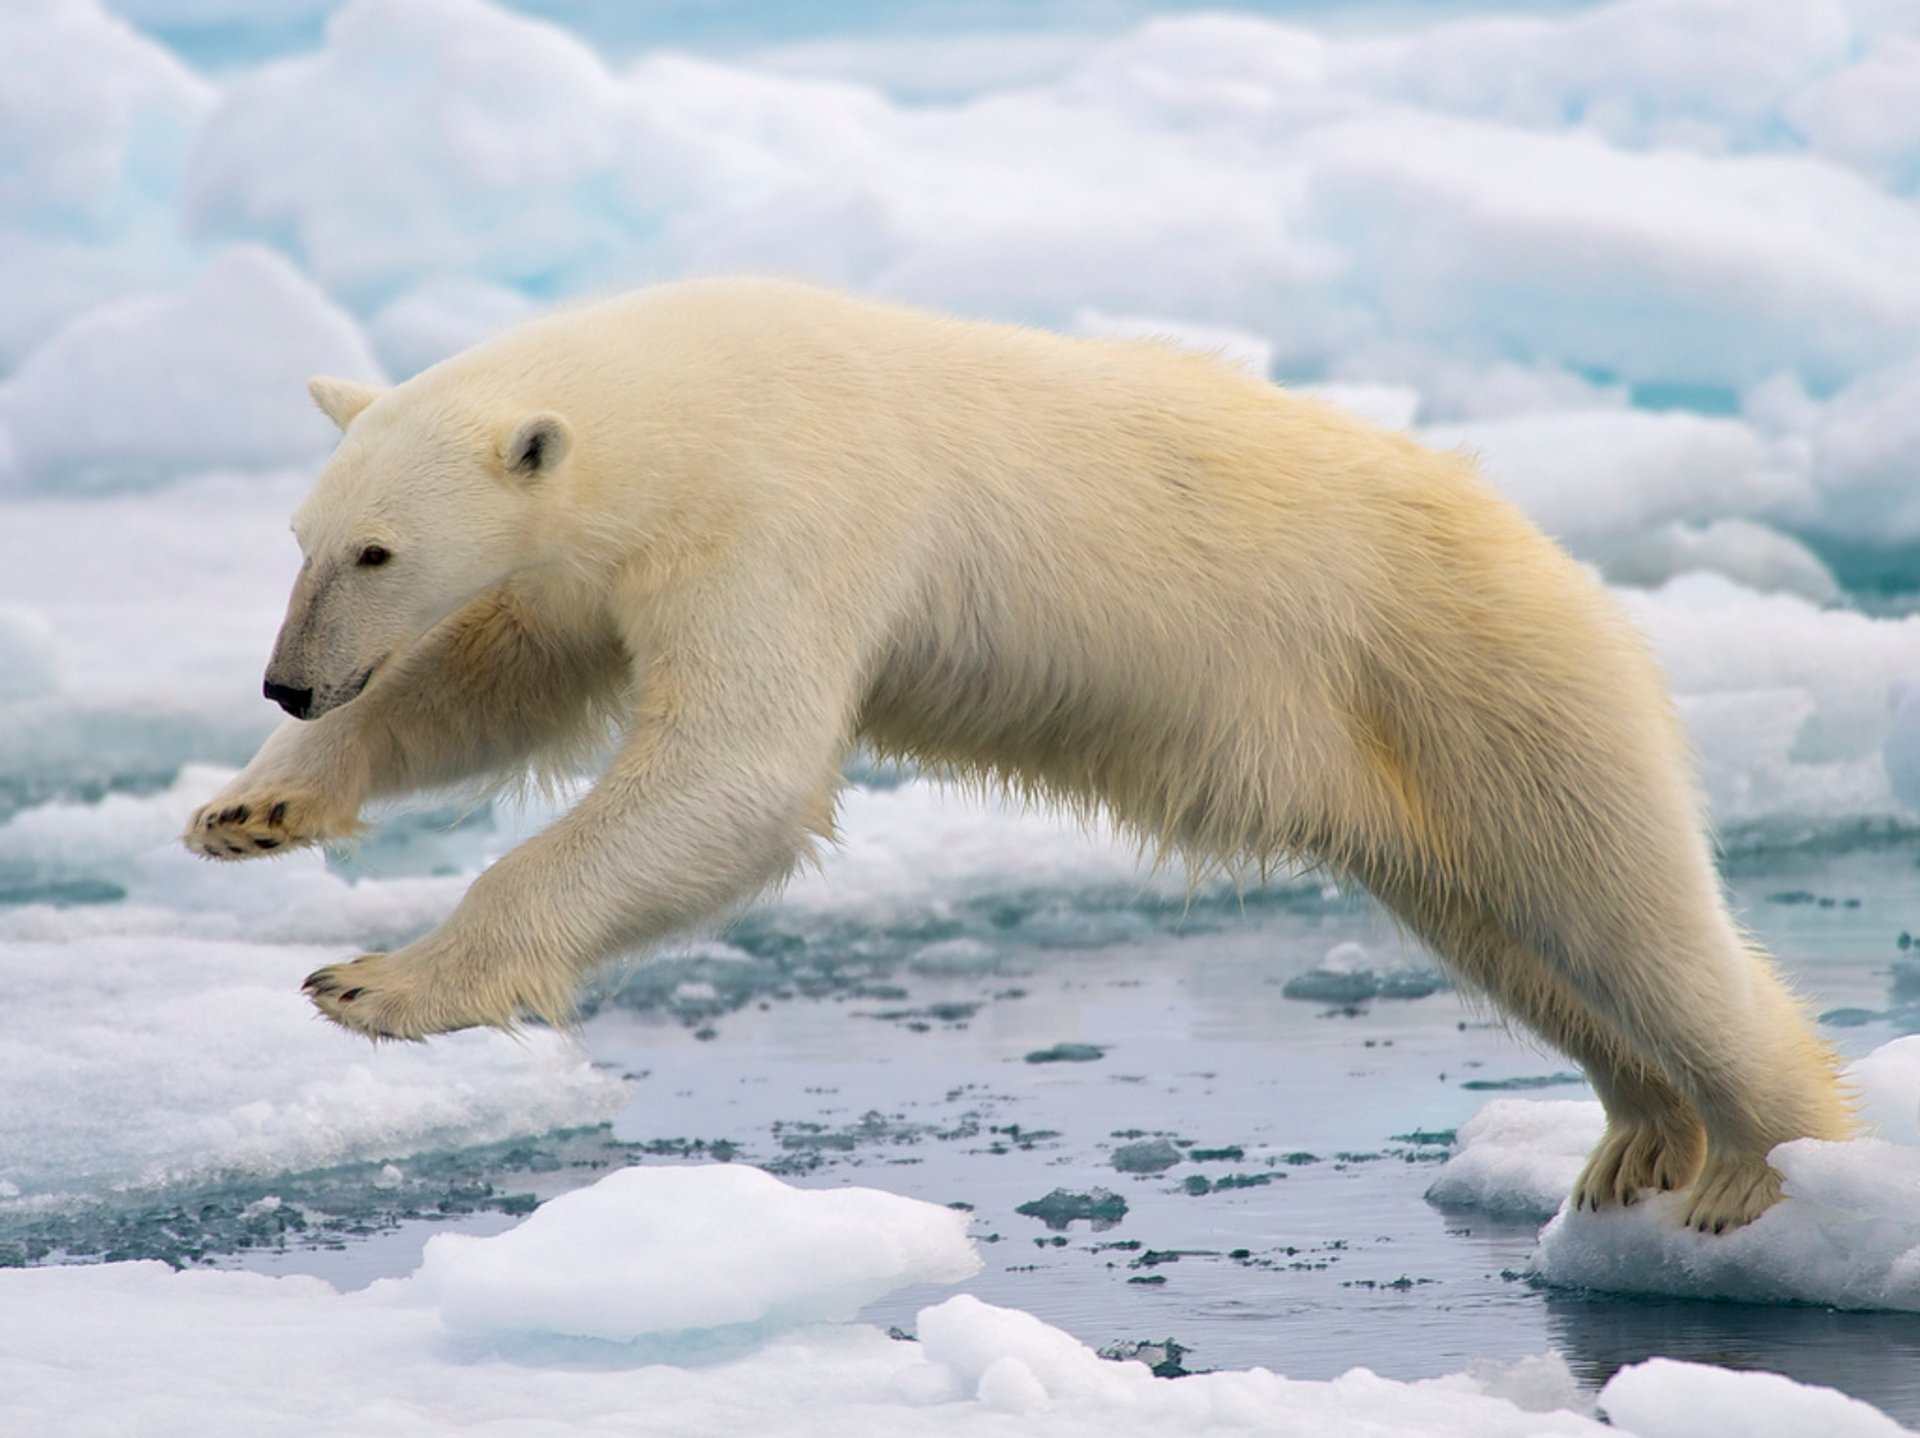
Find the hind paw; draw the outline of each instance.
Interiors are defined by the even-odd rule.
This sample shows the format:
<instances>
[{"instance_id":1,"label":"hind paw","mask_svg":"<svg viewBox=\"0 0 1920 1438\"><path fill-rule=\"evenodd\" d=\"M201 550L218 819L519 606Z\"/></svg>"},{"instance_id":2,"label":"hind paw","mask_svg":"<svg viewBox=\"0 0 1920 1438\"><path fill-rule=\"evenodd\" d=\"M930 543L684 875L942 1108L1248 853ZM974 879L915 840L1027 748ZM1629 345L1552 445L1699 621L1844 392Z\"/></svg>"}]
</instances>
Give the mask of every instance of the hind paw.
<instances>
[{"instance_id":1,"label":"hind paw","mask_svg":"<svg viewBox=\"0 0 1920 1438\"><path fill-rule=\"evenodd\" d=\"M1722 1233L1755 1220L1782 1197L1782 1178L1762 1157L1740 1156L1732 1158L1711 1157L1687 1195L1683 1223L1701 1232Z\"/></svg>"},{"instance_id":2,"label":"hind paw","mask_svg":"<svg viewBox=\"0 0 1920 1438\"><path fill-rule=\"evenodd\" d=\"M1696 1123L1677 1125L1610 1123L1605 1135L1588 1160L1572 1191L1576 1209L1601 1210L1610 1207L1632 1205L1645 1190L1672 1191L1685 1188L1701 1165L1705 1145L1703 1132Z\"/></svg>"}]
</instances>

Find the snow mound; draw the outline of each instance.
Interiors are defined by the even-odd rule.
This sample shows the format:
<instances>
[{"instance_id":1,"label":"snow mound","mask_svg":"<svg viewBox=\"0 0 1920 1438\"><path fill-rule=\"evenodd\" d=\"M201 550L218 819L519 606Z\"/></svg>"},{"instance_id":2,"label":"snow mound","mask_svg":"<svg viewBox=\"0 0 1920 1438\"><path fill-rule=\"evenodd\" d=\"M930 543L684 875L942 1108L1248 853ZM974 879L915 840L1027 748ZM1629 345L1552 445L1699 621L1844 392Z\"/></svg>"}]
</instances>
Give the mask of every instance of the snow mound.
<instances>
[{"instance_id":1,"label":"snow mound","mask_svg":"<svg viewBox=\"0 0 1920 1438\"><path fill-rule=\"evenodd\" d=\"M0 374L75 314L112 295L154 283L172 273L178 248L170 232L175 192L199 128L215 102L215 91L167 52L88 0L27 0L0 6Z\"/></svg>"},{"instance_id":2,"label":"snow mound","mask_svg":"<svg viewBox=\"0 0 1920 1438\"><path fill-rule=\"evenodd\" d=\"M355 324L284 257L255 245L224 250L181 294L143 294L90 310L33 352L4 393L0 416L11 431L16 482L31 488L93 490L160 483L190 471L219 468L262 469L318 459L338 436L306 397L305 379L315 372L378 380L381 371Z\"/></svg>"},{"instance_id":3,"label":"snow mound","mask_svg":"<svg viewBox=\"0 0 1920 1438\"><path fill-rule=\"evenodd\" d=\"M1737 420L1682 413L1603 409L1541 414L1426 428L1419 438L1437 449L1467 448L1477 455L1484 474L1541 527L1576 548L1670 521L1765 512L1802 498L1806 484L1788 457L1773 454L1749 427Z\"/></svg>"},{"instance_id":4,"label":"snow mound","mask_svg":"<svg viewBox=\"0 0 1920 1438\"><path fill-rule=\"evenodd\" d=\"M1548 1284L1610 1291L1771 1303L1798 1302L1844 1308L1920 1311L1920 1036L1893 1041L1848 1068L1847 1078L1860 1094L1863 1118L1881 1135L1838 1144L1805 1139L1777 1147L1771 1160L1784 1176L1787 1199L1746 1227L1724 1235L1702 1235L1679 1225L1682 1195L1652 1195L1630 1208L1596 1213L1571 1211L1563 1200L1605 1122L1598 1103L1496 1100L1460 1129L1456 1150L1427 1194L1442 1207L1471 1207L1515 1218L1553 1214L1531 1259L1531 1270Z\"/></svg>"},{"instance_id":5,"label":"snow mound","mask_svg":"<svg viewBox=\"0 0 1920 1438\"><path fill-rule=\"evenodd\" d=\"M1619 1371L1601 1391L1600 1406L1617 1432L1631 1432L1641 1438L1698 1438L1704 1434L1735 1434L1748 1438L1899 1438L1912 1432L1869 1405L1828 1387L1797 1383L1775 1373L1731 1370L1656 1357Z\"/></svg>"},{"instance_id":6,"label":"snow mound","mask_svg":"<svg viewBox=\"0 0 1920 1438\"><path fill-rule=\"evenodd\" d=\"M475 0L356 0L330 17L322 51L262 67L234 82L205 126L186 188L186 208L196 232L217 237L257 236L281 242L332 293L363 309L392 298L407 281L443 274L539 288L565 273L575 289L600 277L594 263L624 245L604 187L614 152L619 96L614 80L591 49L566 32Z\"/></svg>"},{"instance_id":7,"label":"snow mound","mask_svg":"<svg viewBox=\"0 0 1920 1438\"><path fill-rule=\"evenodd\" d=\"M966 1213L872 1189L802 1190L748 1166L631 1167L551 1200L515 1229L489 1238L444 1233L429 1240L418 1275L450 1330L465 1333L547 1333L625 1343L649 1335L749 1326L771 1331L810 1322L850 1320L861 1306L911 1283L958 1283L982 1266L967 1235Z\"/></svg>"},{"instance_id":8,"label":"snow mound","mask_svg":"<svg viewBox=\"0 0 1920 1438\"><path fill-rule=\"evenodd\" d=\"M1552 1286L1765 1303L1800 1302L1841 1308L1920 1311L1920 1151L1863 1138L1842 1144L1803 1140L1777 1147L1770 1160L1784 1176L1787 1199L1750 1225L1726 1235L1703 1235L1679 1225L1683 1196L1654 1195L1629 1209L1576 1213L1564 1208L1543 1231L1530 1268Z\"/></svg>"},{"instance_id":9,"label":"snow mound","mask_svg":"<svg viewBox=\"0 0 1920 1438\"><path fill-rule=\"evenodd\" d=\"M57 687L57 656L51 628L38 612L18 606L0 605L0 703L44 695Z\"/></svg>"},{"instance_id":10,"label":"snow mound","mask_svg":"<svg viewBox=\"0 0 1920 1438\"><path fill-rule=\"evenodd\" d=\"M1842 591L1830 569L1806 545L1768 526L1737 518L1724 518L1697 525L1670 523L1602 553L1603 572L1611 583L1654 588L1682 574L1697 571L1715 572L1736 584L1761 593L1791 593L1823 607L1842 601Z\"/></svg>"},{"instance_id":11,"label":"snow mound","mask_svg":"<svg viewBox=\"0 0 1920 1438\"><path fill-rule=\"evenodd\" d=\"M1443 1208L1471 1208L1502 1217L1546 1219L1558 1210L1605 1127L1601 1105L1593 1101L1493 1099L1457 1131L1455 1151L1426 1192L1427 1200Z\"/></svg>"},{"instance_id":12,"label":"snow mound","mask_svg":"<svg viewBox=\"0 0 1920 1438\"><path fill-rule=\"evenodd\" d=\"M1617 590L1616 597L1649 639L1665 670L1680 713L1687 724L1715 826L1729 843L1794 842L1849 824L1909 825L1913 816L1894 794L1883 753L1888 741L1887 695L1920 652L1920 616L1877 618L1856 611L1825 609L1793 593L1754 593L1716 574L1695 571L1652 591Z\"/></svg>"}]
</instances>

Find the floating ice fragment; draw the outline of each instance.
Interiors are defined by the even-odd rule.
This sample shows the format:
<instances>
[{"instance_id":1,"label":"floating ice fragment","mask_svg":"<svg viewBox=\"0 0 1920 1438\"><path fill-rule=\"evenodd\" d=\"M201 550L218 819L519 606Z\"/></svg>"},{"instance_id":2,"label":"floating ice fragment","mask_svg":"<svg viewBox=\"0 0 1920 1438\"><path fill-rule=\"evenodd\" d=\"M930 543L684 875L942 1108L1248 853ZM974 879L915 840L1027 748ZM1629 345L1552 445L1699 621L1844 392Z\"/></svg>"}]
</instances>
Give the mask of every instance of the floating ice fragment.
<instances>
[{"instance_id":1,"label":"floating ice fragment","mask_svg":"<svg viewBox=\"0 0 1920 1438\"><path fill-rule=\"evenodd\" d=\"M1030 1064L1041 1064L1067 1062L1075 1063L1096 1061L1103 1057L1106 1051L1105 1046L1074 1042L1061 1042L1044 1049L1028 1052L1024 1060Z\"/></svg>"},{"instance_id":2,"label":"floating ice fragment","mask_svg":"<svg viewBox=\"0 0 1920 1438\"><path fill-rule=\"evenodd\" d=\"M1422 998L1450 987L1445 975L1430 966L1399 962L1377 962L1371 951L1359 943L1348 941L1334 945L1315 968L1289 978L1282 987L1283 997L1343 1005L1360 1003L1375 998Z\"/></svg>"},{"instance_id":3,"label":"floating ice fragment","mask_svg":"<svg viewBox=\"0 0 1920 1438\"><path fill-rule=\"evenodd\" d=\"M1860 1094L1863 1117L1886 1135L1841 1143L1801 1140L1776 1147L1770 1160L1784 1176L1786 1199L1746 1227L1721 1235L1702 1235L1680 1225L1684 1195L1650 1193L1630 1208L1575 1213L1564 1202L1605 1121L1599 1103L1495 1100L1459 1130L1456 1151L1428 1191L1429 1200L1442 1207L1471 1207L1506 1217L1552 1217L1530 1261L1531 1271L1555 1286L1768 1303L1815 1303L1841 1308L1920 1311L1920 1146L1920 1036L1891 1042L1849 1068L1847 1078Z\"/></svg>"},{"instance_id":4,"label":"floating ice fragment","mask_svg":"<svg viewBox=\"0 0 1920 1438\"><path fill-rule=\"evenodd\" d=\"M1104 1230L1122 1221L1129 1209L1124 1197L1097 1186L1084 1194L1056 1188L1042 1198L1019 1205L1014 1212L1039 1219L1050 1229L1063 1230L1076 1220L1089 1220L1096 1230Z\"/></svg>"},{"instance_id":5,"label":"floating ice fragment","mask_svg":"<svg viewBox=\"0 0 1920 1438\"><path fill-rule=\"evenodd\" d=\"M305 379L315 371L378 380L379 367L352 320L282 255L248 244L221 252L183 293L138 295L87 311L31 353L0 397L0 414L12 432L17 483L32 489L98 489L157 484L191 471L221 468L260 469L310 461L324 454L338 436L305 395Z\"/></svg>"},{"instance_id":6,"label":"floating ice fragment","mask_svg":"<svg viewBox=\"0 0 1920 1438\"><path fill-rule=\"evenodd\" d=\"M1866 1403L1831 1388L1795 1382L1777 1373L1735 1370L1656 1357L1620 1370L1600 1392L1599 1406L1615 1429L1643 1438L1697 1438L1708 1434L1763 1438L1910 1438L1910 1431Z\"/></svg>"},{"instance_id":7,"label":"floating ice fragment","mask_svg":"<svg viewBox=\"0 0 1920 1438\"><path fill-rule=\"evenodd\" d=\"M1457 1130L1454 1153L1426 1192L1427 1200L1442 1208L1472 1208L1503 1217L1547 1219L1558 1210L1604 1129L1604 1115L1599 1104L1591 1101L1495 1099Z\"/></svg>"},{"instance_id":8,"label":"floating ice fragment","mask_svg":"<svg viewBox=\"0 0 1920 1438\"><path fill-rule=\"evenodd\" d=\"M967 1236L968 1215L938 1205L869 1189L802 1190L746 1165L631 1167L551 1200L515 1229L487 1238L444 1233L429 1240L417 1279L435 1298L444 1324L459 1333L554 1334L624 1343L649 1335L750 1326L761 1329L850 1319L861 1306L909 1283L955 1283L977 1272L981 1264Z\"/></svg>"},{"instance_id":9,"label":"floating ice fragment","mask_svg":"<svg viewBox=\"0 0 1920 1438\"><path fill-rule=\"evenodd\" d=\"M1181 1151L1171 1142L1165 1139L1156 1139L1125 1144L1115 1149L1110 1157L1113 1167L1122 1172L1148 1174L1160 1173L1180 1163L1183 1157Z\"/></svg>"}]
</instances>

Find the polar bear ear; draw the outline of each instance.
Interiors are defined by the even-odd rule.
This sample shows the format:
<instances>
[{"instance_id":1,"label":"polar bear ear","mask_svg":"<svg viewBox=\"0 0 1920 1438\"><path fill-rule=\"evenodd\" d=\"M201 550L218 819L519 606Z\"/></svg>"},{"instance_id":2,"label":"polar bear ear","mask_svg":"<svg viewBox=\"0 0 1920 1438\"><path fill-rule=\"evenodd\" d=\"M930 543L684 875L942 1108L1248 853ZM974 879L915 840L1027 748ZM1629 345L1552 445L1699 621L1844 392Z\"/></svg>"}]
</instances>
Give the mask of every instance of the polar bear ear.
<instances>
[{"instance_id":1,"label":"polar bear ear","mask_svg":"<svg viewBox=\"0 0 1920 1438\"><path fill-rule=\"evenodd\" d=\"M318 407L344 432L356 416L380 396L380 391L350 380L332 377L316 376L308 380L308 392Z\"/></svg>"},{"instance_id":2,"label":"polar bear ear","mask_svg":"<svg viewBox=\"0 0 1920 1438\"><path fill-rule=\"evenodd\" d=\"M560 464L572 447L571 427L557 414L541 412L528 415L519 421L502 447L502 461L509 475L526 482L546 477Z\"/></svg>"}]
</instances>

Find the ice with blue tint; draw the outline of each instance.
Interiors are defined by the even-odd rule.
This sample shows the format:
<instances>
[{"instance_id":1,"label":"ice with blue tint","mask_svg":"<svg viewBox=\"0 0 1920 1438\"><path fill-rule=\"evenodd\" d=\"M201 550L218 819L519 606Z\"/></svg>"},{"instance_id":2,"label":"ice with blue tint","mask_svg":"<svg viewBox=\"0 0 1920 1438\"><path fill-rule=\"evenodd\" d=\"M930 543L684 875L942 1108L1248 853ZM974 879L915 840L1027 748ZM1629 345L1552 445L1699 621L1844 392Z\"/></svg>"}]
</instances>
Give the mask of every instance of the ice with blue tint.
<instances>
[{"instance_id":1,"label":"ice with blue tint","mask_svg":"<svg viewBox=\"0 0 1920 1438\"><path fill-rule=\"evenodd\" d=\"M538 1195L492 1194L489 1223L544 1197L554 1206L496 1238L443 1233L418 1277L342 1293L334 1285L235 1273L168 1273L141 1264L0 1273L0 1369L14 1417L45 1432L108 1425L123 1402L145 1431L399 1431L424 1413L513 1430L632 1422L670 1431L1888 1432L1893 1421L1813 1384L1657 1361L1626 1367L1511 1352L1444 1379L1318 1383L1249 1370L1158 1381L1025 1312L924 1294L897 1311L913 1342L846 1320L850 1303L900 1284L961 1279L956 1212L864 1191L802 1195L746 1171L642 1169L554 1198L609 1163L700 1080L705 1136L646 1135L651 1153L732 1152L743 1094L717 1095L764 1005L845 1013L817 1067L928 1035L912 1065L956 1109L942 1131L965 1158L953 1198L1016 1214L1037 1193L1126 1182L1131 1236L1081 1255L1098 1274L1098 1324L1291 1330L1260 1284L1352 1248L1284 1254L1284 1234L1235 1230L1247 1258L1192 1250L1276 1195L1350 1164L1378 1193L1378 1152L1333 1161L1204 1134L1203 1094L1235 1072L1231 1040L1168 1077L1094 974L1189 946L1154 1004L1218 983L1191 946L1268 968L1201 1025L1267 1024L1302 1041L1268 1069L1246 1066L1245 1101L1275 1122L1317 1122L1353 1074L1384 1074L1334 1152L1406 1139L1409 1164L1459 1149L1434 1185L1453 1250L1515 1223L1525 1236L1512 1268L1547 1308L1599 1290L1879 1311L1920 1309L1913 922L1905 908L1920 809L1920 12L1903 0L611 6L597 0L23 0L0 8L0 1254L10 1262L159 1252L187 1264L281 1235L473 1213L488 1174L539 1171ZM730 930L588 998L601 1006L579 1035L468 1036L369 1051L307 1015L298 982L311 967L399 943L440 921L478 872L552 813L455 797L388 817L359 852L231 869L190 862L172 843L276 721L259 679L298 556L285 524L333 436L302 394L315 371L374 382L408 376L550 304L703 272L764 269L1083 335L1150 335L1225 355L1433 444L1478 454L1491 480L1612 585L1670 676L1732 864L1824 876L1748 892L1798 985L1852 1042L1853 1072L1878 1134L1779 1151L1791 1199L1747 1230L1714 1241L1675 1231L1669 1201L1553 1218L1601 1118L1577 1098L1497 1099L1476 1115L1459 1066L1510 1052L1446 996L1380 998L1419 959L1309 879L1241 891L1143 870L1125 838L857 765L839 815L842 845ZM934 1128L808 1090L807 1133L774 1112L772 1160ZM1036 1109L1099 1083L1098 1115L1050 1155ZM1359 1293L1419 1307L1392 1271L1314 1299L1315 1330L1342 1342L1329 1304ZM1202 1263L1250 1265L1216 1303L1182 1298ZM1125 1141L1182 1156L1163 1180L1112 1164ZM1518 1058L1467 1083L1540 1079L1559 1061ZM1055 1284L1056 1247L994 1272ZM992 1178L1034 1152L1047 1171L1015 1191ZM646 1025L681 1019L702 1069ZM1163 1077L1171 1108L1119 1140ZM1086 1065L1025 1064L1067 1044L1102 1056Z\"/></svg>"}]
</instances>

